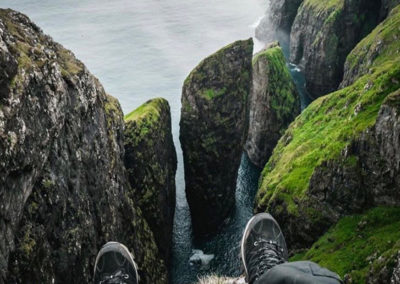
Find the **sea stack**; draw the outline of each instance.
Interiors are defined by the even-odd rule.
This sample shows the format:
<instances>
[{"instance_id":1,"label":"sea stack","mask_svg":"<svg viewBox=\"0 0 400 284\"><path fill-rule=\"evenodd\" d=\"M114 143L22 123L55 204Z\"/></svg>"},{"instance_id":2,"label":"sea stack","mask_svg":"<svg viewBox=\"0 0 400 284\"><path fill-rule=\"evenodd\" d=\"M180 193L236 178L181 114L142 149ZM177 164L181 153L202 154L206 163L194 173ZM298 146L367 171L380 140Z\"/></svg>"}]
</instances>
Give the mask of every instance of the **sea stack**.
<instances>
[{"instance_id":1,"label":"sea stack","mask_svg":"<svg viewBox=\"0 0 400 284\"><path fill-rule=\"evenodd\" d=\"M253 60L253 84L250 97L250 110L249 129L248 136L245 148L250 160L259 167L263 167L268 160L279 139L288 126L300 112L300 100L296 88L286 64L285 58L279 44L276 42L271 44L263 50L256 54Z\"/></svg>"},{"instance_id":2,"label":"sea stack","mask_svg":"<svg viewBox=\"0 0 400 284\"><path fill-rule=\"evenodd\" d=\"M206 234L215 231L229 215L235 204L235 194L237 173L248 129L248 99L251 86L253 40L249 39L230 44L204 60L193 70L184 82L182 97L182 106L180 128L180 137L184 158L186 193L191 213L193 227L195 234Z\"/></svg>"},{"instance_id":3,"label":"sea stack","mask_svg":"<svg viewBox=\"0 0 400 284\"><path fill-rule=\"evenodd\" d=\"M172 240L173 221L175 209L175 176L177 165L176 151L173 142L171 130L171 116L168 101L162 98L157 98L148 101L125 117L125 139L124 143L125 149L125 165L128 172L129 181L133 190L132 199L136 200L144 215L153 233L161 255L166 263L169 263Z\"/></svg>"}]
</instances>

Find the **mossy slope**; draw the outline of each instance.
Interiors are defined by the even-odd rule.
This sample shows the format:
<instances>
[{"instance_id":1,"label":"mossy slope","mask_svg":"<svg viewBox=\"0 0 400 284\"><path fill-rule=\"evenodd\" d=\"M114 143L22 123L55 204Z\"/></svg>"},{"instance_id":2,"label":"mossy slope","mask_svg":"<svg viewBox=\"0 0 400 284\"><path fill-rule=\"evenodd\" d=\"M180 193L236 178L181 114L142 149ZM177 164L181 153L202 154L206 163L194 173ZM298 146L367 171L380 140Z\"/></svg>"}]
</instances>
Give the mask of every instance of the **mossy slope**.
<instances>
[{"instance_id":1,"label":"mossy slope","mask_svg":"<svg viewBox=\"0 0 400 284\"><path fill-rule=\"evenodd\" d=\"M349 283L370 283L374 279L381 283L390 283L390 279L396 260L397 255L400 250L400 208L390 207L378 207L368 211L361 215L355 215L343 218L312 246L310 250L296 255L291 258L290 261L303 260L310 260L316 262L322 266L336 272Z\"/></svg>"},{"instance_id":2,"label":"mossy slope","mask_svg":"<svg viewBox=\"0 0 400 284\"><path fill-rule=\"evenodd\" d=\"M359 167L360 157L352 156L350 150L354 142L375 125L379 110L386 97L400 88L400 56L383 58L379 57L371 59L379 63L370 74L363 75L351 86L320 98L313 102L291 125L276 147L271 158L263 170L256 202L256 211L272 211L280 221L285 222L283 226L289 234L290 244L300 247L312 243L313 239L323 233L343 212L338 212L336 208L330 207L327 199L330 193L334 196L336 186L331 184L322 189L322 197L314 195L313 189L318 187L318 180L314 178L315 184L310 186L311 179L317 170L327 169L329 175L329 169L337 168L353 177L357 174L364 175ZM352 191L359 190L358 185L344 184L350 196ZM390 20L381 24L377 29L382 29ZM398 27L392 27L394 33L400 33ZM390 16L399 17L399 10ZM301 236L295 234L299 230L305 234ZM397 46L397 41L389 44ZM367 38L374 36L374 32Z\"/></svg>"}]
</instances>

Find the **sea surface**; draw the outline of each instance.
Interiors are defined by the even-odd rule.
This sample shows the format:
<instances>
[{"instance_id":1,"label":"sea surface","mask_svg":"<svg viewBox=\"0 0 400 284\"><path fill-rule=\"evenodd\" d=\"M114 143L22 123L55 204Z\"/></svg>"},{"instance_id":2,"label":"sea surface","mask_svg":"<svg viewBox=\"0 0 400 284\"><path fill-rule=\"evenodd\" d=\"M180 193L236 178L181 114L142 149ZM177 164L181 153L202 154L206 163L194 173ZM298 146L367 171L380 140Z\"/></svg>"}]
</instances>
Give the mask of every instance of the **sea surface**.
<instances>
[{"instance_id":1,"label":"sea surface","mask_svg":"<svg viewBox=\"0 0 400 284\"><path fill-rule=\"evenodd\" d=\"M164 97L169 101L171 107L173 136L178 155L178 168L176 177L177 191L177 200L174 231L173 263L171 269L171 279L173 283L182 284L196 281L198 275L211 272L228 275L235 275L239 274L238 244L243 228L250 217L253 199L256 189L259 171L243 156L238 178L237 205L235 214L221 233L214 238L193 244L192 240L190 216L184 192L184 179L181 149L179 143L179 127L181 87L186 76L202 59L233 41L253 37L255 27L267 8L267 0L204 0L200 1L188 0L78 0L1 0L0 8L11 8L25 13L48 34L75 54L101 82L108 93L118 98L125 115L151 98ZM216 255L207 269L189 265L189 259L192 254L192 249L201 249L206 253ZM254 50L258 50L264 45L256 40Z\"/></svg>"}]
</instances>

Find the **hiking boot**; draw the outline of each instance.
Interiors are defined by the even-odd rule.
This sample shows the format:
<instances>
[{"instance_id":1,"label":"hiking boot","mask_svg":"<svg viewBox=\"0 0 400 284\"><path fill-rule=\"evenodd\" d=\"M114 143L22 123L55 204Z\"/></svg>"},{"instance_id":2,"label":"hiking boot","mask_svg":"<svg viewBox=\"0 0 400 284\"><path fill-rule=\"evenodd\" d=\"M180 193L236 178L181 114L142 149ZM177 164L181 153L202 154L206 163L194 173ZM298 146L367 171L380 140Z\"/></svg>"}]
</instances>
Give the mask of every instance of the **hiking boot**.
<instances>
[{"instance_id":1,"label":"hiking boot","mask_svg":"<svg viewBox=\"0 0 400 284\"><path fill-rule=\"evenodd\" d=\"M269 213L261 213L252 217L248 222L244 231L241 243L241 257L245 270L247 282L251 284L258 279L263 274L276 265L284 263L288 260L288 255L286 243L282 232L276 220Z\"/></svg>"},{"instance_id":2,"label":"hiking boot","mask_svg":"<svg viewBox=\"0 0 400 284\"><path fill-rule=\"evenodd\" d=\"M94 284L110 284L114 283L125 284L138 284L139 276L138 278L137 266L135 262L132 255L127 248L123 244L116 242L108 242L102 247L97 256L96 259L94 271Z\"/></svg>"}]
</instances>

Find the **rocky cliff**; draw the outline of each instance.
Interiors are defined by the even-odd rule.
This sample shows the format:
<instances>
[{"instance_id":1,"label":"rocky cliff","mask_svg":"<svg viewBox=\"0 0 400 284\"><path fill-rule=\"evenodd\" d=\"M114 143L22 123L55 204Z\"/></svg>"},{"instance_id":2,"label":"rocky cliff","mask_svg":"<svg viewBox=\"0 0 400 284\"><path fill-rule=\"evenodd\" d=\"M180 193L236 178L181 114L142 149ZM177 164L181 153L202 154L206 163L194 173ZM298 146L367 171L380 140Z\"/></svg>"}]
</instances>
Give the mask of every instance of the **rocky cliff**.
<instances>
[{"instance_id":1,"label":"rocky cliff","mask_svg":"<svg viewBox=\"0 0 400 284\"><path fill-rule=\"evenodd\" d=\"M111 240L123 242L131 249L139 265L139 273L144 283L166 283L166 268L159 256L153 235L134 200L123 163L124 148L123 141L123 117L118 101L106 94L101 85L71 53L45 35L25 16L10 10L0 10L0 208L0 283L90 283L96 254L100 247L107 241Z\"/></svg>"},{"instance_id":2,"label":"rocky cliff","mask_svg":"<svg viewBox=\"0 0 400 284\"><path fill-rule=\"evenodd\" d=\"M400 39L399 34L395 29L400 26L400 19L394 15L389 16L384 25L382 24L372 31L372 33L361 41L348 56L344 66L344 76L340 86L342 88L346 87L354 83L359 78L381 65L383 61L387 61L391 57L395 58L398 56L399 48L397 43ZM395 9L391 13L396 14L399 10Z\"/></svg>"},{"instance_id":3,"label":"rocky cliff","mask_svg":"<svg viewBox=\"0 0 400 284\"><path fill-rule=\"evenodd\" d=\"M334 0L324 1L306 0L301 4L293 24L290 37L290 60L296 64L299 64L304 71L308 91L311 96L315 98L336 90L343 77L343 67L346 57L356 44L376 26L379 20L379 10L381 6L380 1L372 0L365 1L359 0Z\"/></svg>"},{"instance_id":4,"label":"rocky cliff","mask_svg":"<svg viewBox=\"0 0 400 284\"><path fill-rule=\"evenodd\" d=\"M270 0L270 18L271 22L274 27L278 32L282 32L288 34L290 33L293 22L297 14L298 9L300 5L304 0L278 0L274 1Z\"/></svg>"},{"instance_id":5,"label":"rocky cliff","mask_svg":"<svg viewBox=\"0 0 400 284\"><path fill-rule=\"evenodd\" d=\"M400 205L399 177L400 151L399 147L400 63L399 48L397 42L383 40L389 45L381 50L391 50L376 57L364 57L363 62L373 61L374 67L348 87L314 101L291 125L279 142L263 172L257 197L257 211L268 211L275 215L282 226L288 241L292 249L309 246L343 215L355 213L379 205ZM392 11L391 16L378 26L365 40L373 43L372 49L385 33L391 37L400 37L398 25L392 25L393 21L398 21L400 14L400 6ZM355 58L365 53L358 54L357 46L348 58ZM386 31L380 36L375 36L380 31Z\"/></svg>"},{"instance_id":6,"label":"rocky cliff","mask_svg":"<svg viewBox=\"0 0 400 284\"><path fill-rule=\"evenodd\" d=\"M172 138L170 108L168 103L165 99L159 98L147 102L126 116L125 119L126 124L125 131L125 165L128 172L130 183L133 191L132 197L137 203L141 209L153 233L160 252L166 263L169 263L170 254L172 242L172 233L175 208L175 176L177 165L177 160L176 153Z\"/></svg>"},{"instance_id":7,"label":"rocky cliff","mask_svg":"<svg viewBox=\"0 0 400 284\"><path fill-rule=\"evenodd\" d=\"M253 41L249 39L244 41L238 41L224 48L202 61L190 74L184 82L182 97L182 104L180 128L180 139L183 151L185 172L186 194L191 213L193 226L195 233L210 233L218 228L234 207L237 172L239 167L242 150L247 135L248 117L248 99L251 83Z\"/></svg>"},{"instance_id":8,"label":"rocky cliff","mask_svg":"<svg viewBox=\"0 0 400 284\"><path fill-rule=\"evenodd\" d=\"M254 56L253 63L253 79L250 99L249 130L245 149L251 161L257 166L262 167L266 164L271 154L279 139L288 126L300 112L300 103L296 88L286 65L286 61L282 51L278 44L274 43Z\"/></svg>"}]
</instances>

